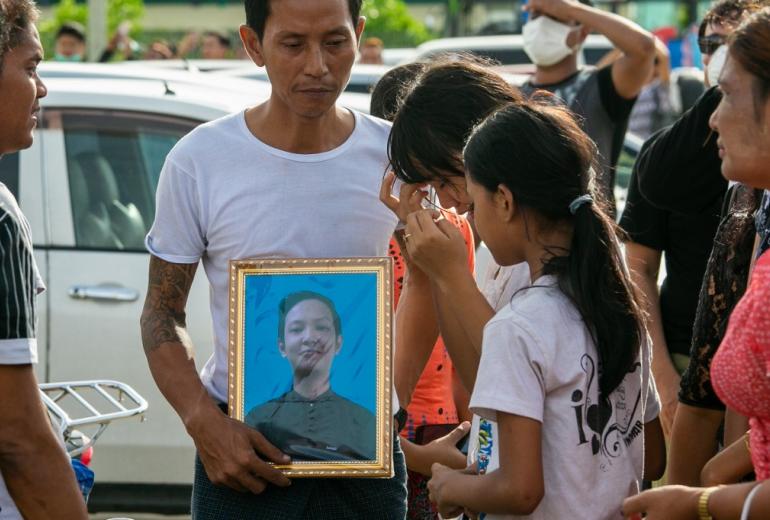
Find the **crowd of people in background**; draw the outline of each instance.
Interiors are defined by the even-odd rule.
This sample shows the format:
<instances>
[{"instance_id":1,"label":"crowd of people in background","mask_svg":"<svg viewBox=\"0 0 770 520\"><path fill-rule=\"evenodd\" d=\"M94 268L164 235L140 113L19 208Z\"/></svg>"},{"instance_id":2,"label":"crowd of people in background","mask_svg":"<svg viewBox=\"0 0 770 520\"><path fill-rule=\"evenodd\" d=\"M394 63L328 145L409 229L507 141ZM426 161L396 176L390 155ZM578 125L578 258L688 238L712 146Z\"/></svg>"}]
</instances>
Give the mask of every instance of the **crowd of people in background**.
<instances>
[{"instance_id":1,"label":"crowd of people in background","mask_svg":"<svg viewBox=\"0 0 770 520\"><path fill-rule=\"evenodd\" d=\"M102 63L112 61L117 55L126 60L148 60L183 59L195 54L204 59L218 60L244 57L239 46L233 45L232 39L228 34L219 31L191 32L185 35L178 44L164 39L152 40L144 49L129 36L130 23L123 23L118 27L99 57L98 61ZM60 26L55 35L53 60L61 62L87 62L87 37L85 28L79 22L66 22Z\"/></svg>"},{"instance_id":2,"label":"crowd of people in background","mask_svg":"<svg viewBox=\"0 0 770 520\"><path fill-rule=\"evenodd\" d=\"M159 180L156 217L145 243L151 255L148 293L141 321L144 348L153 377L184 423L197 448L192 504L193 518L384 518L588 519L719 520L770 518L770 252L770 3L766 0L716 0L698 27L706 90L683 114L670 105L669 50L649 32L625 18L593 7L588 0L529 0L522 39L536 72L521 86L511 85L484 60L468 55L443 56L390 69L373 89L369 116L336 105L354 61L382 64L382 40L362 37L361 1L246 0L246 24L240 28L242 47L220 32L190 33L177 45L158 40L144 50L143 58L170 59L199 51L204 58L221 59L242 52L270 72L273 91L267 102L199 127L181 140L168 157ZM288 462L261 434L226 416L228 261L234 258L392 256L396 270L394 388L400 408L393 445L392 479L289 479L267 462ZM13 104L31 112L47 91L34 73L14 80L30 51L35 67L42 58L32 2L0 0L0 100L12 89L25 89L26 98ZM196 371L183 312L199 261L210 282L216 349L200 377ZM646 140L633 167L626 204L619 215L613 188L623 139L629 128ZM32 327L23 333L0 328L0 397L8 365L33 363ZM51 510L44 499L33 501L24 486L35 473L10 474L11 459L0 443L0 469L13 501L24 514ZM57 32L55 59L82 61L86 37L82 27L69 23ZM583 65L578 53L590 30L606 36L617 49L595 67ZM10 237L29 232L12 196L0 188L0 224ZM0 154L30 145L34 124L0 132ZM101 60L136 53L124 24L110 40ZM65 485L51 503L68 506L73 518L84 518ZM475 277L476 253L482 242L493 256L485 272ZM0 101L0 122L23 118ZM4 357L3 341L14 341L15 357ZM16 249L30 265L28 238ZM35 377L26 372L15 376L26 389ZM22 287L31 302L39 285ZM61 475L62 460L53 456L54 475ZM467 435L467 454L457 447Z\"/></svg>"},{"instance_id":3,"label":"crowd of people in background","mask_svg":"<svg viewBox=\"0 0 770 520\"><path fill-rule=\"evenodd\" d=\"M97 61L103 63L119 60L159 60L184 59L194 57L206 60L241 59L249 59L241 45L236 45L232 36L223 31L212 30L188 32L176 42L168 39L155 39L143 46L130 36L131 22L123 22L115 30ZM78 22L70 21L62 24L55 33L53 60L61 62L87 62L87 32L84 26ZM358 63L380 65L384 64L383 57L384 43L379 37L367 37L361 43L359 49Z\"/></svg>"}]
</instances>

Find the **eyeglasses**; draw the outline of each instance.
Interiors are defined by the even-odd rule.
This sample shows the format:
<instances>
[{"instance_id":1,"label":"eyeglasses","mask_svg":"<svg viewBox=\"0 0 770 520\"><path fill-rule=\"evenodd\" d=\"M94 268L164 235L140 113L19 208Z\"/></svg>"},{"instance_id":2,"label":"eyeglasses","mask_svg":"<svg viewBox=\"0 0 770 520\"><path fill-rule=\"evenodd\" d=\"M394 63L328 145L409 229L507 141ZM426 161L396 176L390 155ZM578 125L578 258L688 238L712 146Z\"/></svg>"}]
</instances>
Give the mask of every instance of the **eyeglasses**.
<instances>
[{"instance_id":1,"label":"eyeglasses","mask_svg":"<svg viewBox=\"0 0 770 520\"><path fill-rule=\"evenodd\" d=\"M716 51L718 47L724 44L726 40L725 36L717 34L712 34L698 39L698 46L701 53L705 55L711 55Z\"/></svg>"}]
</instances>

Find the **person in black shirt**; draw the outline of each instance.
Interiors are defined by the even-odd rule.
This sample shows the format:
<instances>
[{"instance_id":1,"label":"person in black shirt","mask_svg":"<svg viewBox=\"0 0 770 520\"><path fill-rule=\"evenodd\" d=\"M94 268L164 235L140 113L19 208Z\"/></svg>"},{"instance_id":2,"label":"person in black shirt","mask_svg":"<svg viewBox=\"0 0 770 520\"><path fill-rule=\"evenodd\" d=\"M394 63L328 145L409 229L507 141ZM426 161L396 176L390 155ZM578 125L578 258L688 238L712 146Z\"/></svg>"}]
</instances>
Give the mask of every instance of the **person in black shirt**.
<instances>
[{"instance_id":1,"label":"person in black shirt","mask_svg":"<svg viewBox=\"0 0 770 520\"><path fill-rule=\"evenodd\" d=\"M724 408L711 387L709 373L710 361L720 343L731 311L745 288L752 248L754 225L750 220L757 206L757 194L752 190L738 186L733 189L725 200L725 209L713 243L695 314L689 364L680 382L679 401L671 437L671 455L668 471L668 484L699 485L701 468L716 453L718 432L724 416ZM638 187L643 197L652 205L680 217L697 217L721 204L729 185L722 175L716 135L709 126L709 120L722 99L722 93L714 86L706 91L698 100L674 125L655 134L645 143L637 159ZM760 7L749 0L721 0L706 13L699 32L703 37L699 42L705 63L714 67L710 56L735 28L746 13Z\"/></svg>"},{"instance_id":2,"label":"person in black shirt","mask_svg":"<svg viewBox=\"0 0 770 520\"><path fill-rule=\"evenodd\" d=\"M648 326L653 342L653 373L662 402L661 421L666 437L670 435L678 399L680 376L688 364L692 329L700 289L713 240L719 221L720 206L716 203L699 214L686 215L655 207L642 197L638 187L639 163L631 177L627 201L620 224L629 237L626 247L626 255L632 276L643 293L648 304ZM665 252L666 277L658 291L657 283L661 256Z\"/></svg>"},{"instance_id":3,"label":"person in black shirt","mask_svg":"<svg viewBox=\"0 0 770 520\"><path fill-rule=\"evenodd\" d=\"M643 146L637 158L636 168L638 185L641 195L653 206L676 213L696 215L720 203L727 189L728 181L721 175L721 161L718 156L717 135L708 127L708 121L721 100L721 94L717 87L712 87L705 92L692 107L681 116L673 125L654 134Z\"/></svg>"}]
</instances>

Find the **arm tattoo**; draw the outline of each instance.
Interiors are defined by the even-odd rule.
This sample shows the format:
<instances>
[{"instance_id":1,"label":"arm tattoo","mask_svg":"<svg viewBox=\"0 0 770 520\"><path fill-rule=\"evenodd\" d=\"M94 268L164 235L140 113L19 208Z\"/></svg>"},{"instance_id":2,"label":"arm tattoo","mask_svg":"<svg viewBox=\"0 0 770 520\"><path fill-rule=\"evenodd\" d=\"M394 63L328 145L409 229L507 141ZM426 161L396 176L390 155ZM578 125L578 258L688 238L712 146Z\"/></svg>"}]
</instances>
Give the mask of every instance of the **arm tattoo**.
<instances>
[{"instance_id":1,"label":"arm tattoo","mask_svg":"<svg viewBox=\"0 0 770 520\"><path fill-rule=\"evenodd\" d=\"M183 329L186 325L185 306L198 264L180 264L170 263L151 255L148 290L141 319L142 340L146 355L155 350L164 343L185 343L179 329Z\"/></svg>"}]
</instances>

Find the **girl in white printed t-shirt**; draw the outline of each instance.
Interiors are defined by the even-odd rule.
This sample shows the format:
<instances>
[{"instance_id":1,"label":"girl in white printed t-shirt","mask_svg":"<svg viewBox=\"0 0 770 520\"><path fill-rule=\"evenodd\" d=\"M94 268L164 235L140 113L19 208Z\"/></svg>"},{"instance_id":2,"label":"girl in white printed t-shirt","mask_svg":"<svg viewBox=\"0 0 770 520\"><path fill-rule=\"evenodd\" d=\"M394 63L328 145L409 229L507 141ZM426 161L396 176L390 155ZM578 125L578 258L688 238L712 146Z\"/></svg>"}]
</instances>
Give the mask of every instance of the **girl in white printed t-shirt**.
<instances>
[{"instance_id":1,"label":"girl in white printed t-shirt","mask_svg":"<svg viewBox=\"0 0 770 520\"><path fill-rule=\"evenodd\" d=\"M534 102L527 104L511 104L496 111L473 131L464 151L467 191L473 201L473 214L477 229L498 264L504 266L528 262L532 284L519 290L484 328L481 359L470 403L474 416L468 469L458 471L434 463L429 486L431 497L445 518L471 510L487 520L520 518L551 520L571 518L597 520L620 518L622 499L638 492L641 478L656 479L664 472L665 454L658 416L659 406L650 370L650 354L643 317L621 257L614 222L607 216L593 181L594 145L566 109Z\"/></svg>"}]
</instances>

